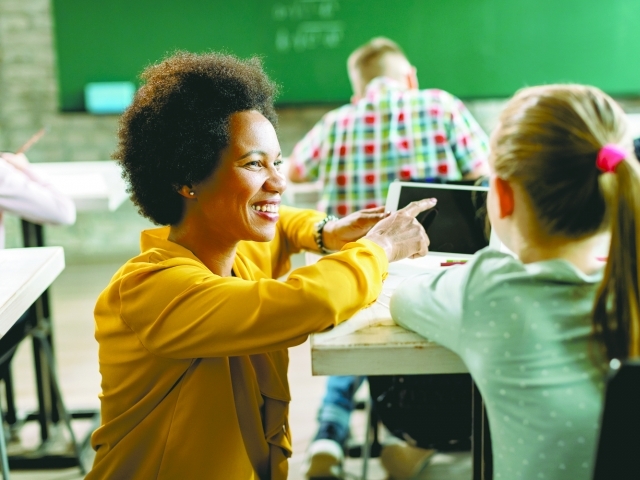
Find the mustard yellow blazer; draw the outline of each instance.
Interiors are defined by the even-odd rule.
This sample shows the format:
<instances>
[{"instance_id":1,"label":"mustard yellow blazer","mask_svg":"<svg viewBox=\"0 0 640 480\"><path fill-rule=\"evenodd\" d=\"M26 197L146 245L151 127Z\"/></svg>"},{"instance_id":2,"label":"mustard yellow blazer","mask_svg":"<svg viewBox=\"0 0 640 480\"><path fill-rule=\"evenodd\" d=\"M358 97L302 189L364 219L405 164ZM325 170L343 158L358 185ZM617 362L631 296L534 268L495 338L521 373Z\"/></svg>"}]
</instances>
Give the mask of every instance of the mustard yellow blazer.
<instances>
[{"instance_id":1,"label":"mustard yellow blazer","mask_svg":"<svg viewBox=\"0 0 640 480\"><path fill-rule=\"evenodd\" d=\"M389 265L382 249L366 239L346 245L341 252L322 258L317 264L295 270L285 282L275 280L290 269L290 255L303 249L316 250L313 234L315 223L324 216L318 212L281 207L275 239L268 243L241 242L233 266L235 277L214 276L190 251L168 240L168 227L141 232L141 253L121 267L96 302L95 323L102 380L101 407L102 423L91 438L97 456L87 479L161 479L286 480L291 447L288 413L290 398L287 377L288 357L287 348L304 342L310 333L325 330L347 319L378 296Z\"/></svg>"}]
</instances>

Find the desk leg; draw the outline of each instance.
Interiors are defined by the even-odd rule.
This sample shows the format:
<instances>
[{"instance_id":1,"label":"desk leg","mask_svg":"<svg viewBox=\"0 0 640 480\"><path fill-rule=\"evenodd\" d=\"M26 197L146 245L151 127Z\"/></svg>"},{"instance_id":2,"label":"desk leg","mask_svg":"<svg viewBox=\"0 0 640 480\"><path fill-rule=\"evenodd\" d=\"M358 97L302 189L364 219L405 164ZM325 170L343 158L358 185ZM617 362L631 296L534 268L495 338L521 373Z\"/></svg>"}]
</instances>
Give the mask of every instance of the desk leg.
<instances>
[{"instance_id":1,"label":"desk leg","mask_svg":"<svg viewBox=\"0 0 640 480\"><path fill-rule=\"evenodd\" d=\"M80 465L81 473L85 473L80 457L82 449L89 446L90 436L94 429L98 426L100 419L98 411L90 410L68 412L65 408L56 380L55 369L55 359L53 349L53 331L50 312L48 291L47 289L29 310L29 323L37 329L33 334L33 350L39 407L37 412L27 415L24 421L32 421L36 420L40 423L42 443L39 454L13 455L9 458L9 463L12 469L48 469L67 468ZM46 449L47 441L50 437L50 423L58 423L62 419L68 428L73 441L74 454L49 454ZM43 226L22 220L23 243L25 247L37 247L44 246L44 237ZM93 420L88 436L80 443L76 442L71 427L71 419L84 419Z\"/></svg>"},{"instance_id":2,"label":"desk leg","mask_svg":"<svg viewBox=\"0 0 640 480\"><path fill-rule=\"evenodd\" d=\"M9 480L9 468L7 452L6 442L4 434L4 427L0 411L0 458L2 477L5 480Z\"/></svg>"},{"instance_id":3,"label":"desk leg","mask_svg":"<svg viewBox=\"0 0 640 480\"><path fill-rule=\"evenodd\" d=\"M57 423L60 417L57 407L56 395L49 377L46 357L42 351L40 343L33 339L33 352L39 409L36 415L40 425L42 441L48 440L49 436L48 425L50 421ZM47 289L31 308L31 314L35 316L32 320L34 325L37 325L47 332L48 342L52 345L53 339L50 318L49 294ZM22 220L23 247L40 247L45 245L43 226Z\"/></svg>"},{"instance_id":4,"label":"desk leg","mask_svg":"<svg viewBox=\"0 0 640 480\"><path fill-rule=\"evenodd\" d=\"M5 421L13 428L17 422L17 414L15 406L15 402L13 386L13 380L10 361L6 366L2 372L2 378L5 384L6 399L7 405L7 411L5 417Z\"/></svg>"},{"instance_id":5,"label":"desk leg","mask_svg":"<svg viewBox=\"0 0 640 480\"><path fill-rule=\"evenodd\" d=\"M491 442L488 419L481 394L472 380L472 457L473 462L472 473L473 480L492 480L493 476L493 468Z\"/></svg>"}]
</instances>

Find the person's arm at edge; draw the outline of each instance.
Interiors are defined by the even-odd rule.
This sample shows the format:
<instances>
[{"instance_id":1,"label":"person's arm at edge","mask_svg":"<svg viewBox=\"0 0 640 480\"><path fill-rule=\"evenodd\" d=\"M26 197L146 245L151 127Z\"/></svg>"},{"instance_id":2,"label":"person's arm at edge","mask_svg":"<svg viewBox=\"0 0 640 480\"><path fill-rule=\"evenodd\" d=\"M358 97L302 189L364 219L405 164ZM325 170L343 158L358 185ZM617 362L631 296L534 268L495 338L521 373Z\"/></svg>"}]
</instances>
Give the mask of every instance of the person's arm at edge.
<instances>
[{"instance_id":1,"label":"person's arm at edge","mask_svg":"<svg viewBox=\"0 0 640 480\"><path fill-rule=\"evenodd\" d=\"M3 153L0 159L0 208L34 223L45 223L70 225L76 222L76 210L73 201L66 195L58 191L31 170L28 163L18 161L25 155L16 155Z\"/></svg>"}]
</instances>

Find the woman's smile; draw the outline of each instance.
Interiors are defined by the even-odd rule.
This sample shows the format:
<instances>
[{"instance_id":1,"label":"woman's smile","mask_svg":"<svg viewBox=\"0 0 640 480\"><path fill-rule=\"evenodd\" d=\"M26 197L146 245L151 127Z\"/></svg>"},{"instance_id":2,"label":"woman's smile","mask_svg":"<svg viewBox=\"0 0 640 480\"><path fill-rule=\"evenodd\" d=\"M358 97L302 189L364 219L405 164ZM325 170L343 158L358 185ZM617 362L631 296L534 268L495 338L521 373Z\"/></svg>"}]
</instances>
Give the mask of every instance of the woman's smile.
<instances>
[{"instance_id":1,"label":"woman's smile","mask_svg":"<svg viewBox=\"0 0 640 480\"><path fill-rule=\"evenodd\" d=\"M280 202L266 201L262 202L257 202L251 205L251 208L255 214L262 218L275 222L279 219L279 210Z\"/></svg>"}]
</instances>

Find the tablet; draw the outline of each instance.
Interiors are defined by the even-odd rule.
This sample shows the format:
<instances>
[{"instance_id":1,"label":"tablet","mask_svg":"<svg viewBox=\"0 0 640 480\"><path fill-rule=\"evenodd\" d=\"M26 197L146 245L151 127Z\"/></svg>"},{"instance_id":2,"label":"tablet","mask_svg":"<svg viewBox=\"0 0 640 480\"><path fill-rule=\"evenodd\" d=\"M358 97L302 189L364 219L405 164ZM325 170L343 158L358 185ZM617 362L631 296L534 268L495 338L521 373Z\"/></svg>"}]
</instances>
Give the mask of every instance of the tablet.
<instances>
[{"instance_id":1,"label":"tablet","mask_svg":"<svg viewBox=\"0 0 640 480\"><path fill-rule=\"evenodd\" d=\"M393 182L390 186L386 203L386 211L395 211L404 207L413 201L434 197L439 201L433 209L423 212L416 217L425 228L430 240L429 251L436 252L471 255L490 244L495 248L500 248L499 241L495 235L491 235L489 224L486 215L486 196L488 192L488 187L424 183Z\"/></svg>"}]
</instances>

